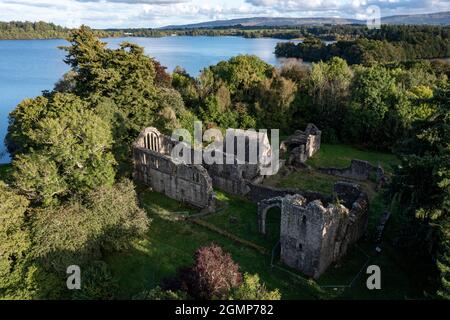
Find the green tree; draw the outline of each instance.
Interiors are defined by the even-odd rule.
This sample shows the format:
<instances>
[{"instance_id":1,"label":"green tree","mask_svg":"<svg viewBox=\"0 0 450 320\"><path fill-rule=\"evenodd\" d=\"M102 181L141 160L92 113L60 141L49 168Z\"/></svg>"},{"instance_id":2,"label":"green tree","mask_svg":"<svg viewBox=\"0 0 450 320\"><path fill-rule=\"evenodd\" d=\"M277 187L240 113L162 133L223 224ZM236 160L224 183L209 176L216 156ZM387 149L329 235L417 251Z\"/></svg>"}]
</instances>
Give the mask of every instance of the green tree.
<instances>
[{"instance_id":1,"label":"green tree","mask_svg":"<svg viewBox=\"0 0 450 320\"><path fill-rule=\"evenodd\" d=\"M113 150L117 161L120 165L120 173L130 174L131 144L143 128L154 125L168 131L179 125L181 118L190 118L184 106L183 101L179 93L170 88L170 80L160 64L145 54L143 48L132 43L124 42L116 49L107 48L105 43L101 42L89 28L82 26L81 28L73 31L68 39L72 45L64 48L67 52L65 62L69 64L76 75L74 79L75 87L74 92L88 101L94 107L107 100L110 105L111 123L114 140Z\"/></svg>"},{"instance_id":2,"label":"green tree","mask_svg":"<svg viewBox=\"0 0 450 320\"><path fill-rule=\"evenodd\" d=\"M340 58L332 58L329 62L324 62L314 63L311 69L307 85L307 92L309 96L310 103L307 103L302 113L303 116L307 122L311 122L322 128L325 140L332 141L340 138L336 133L342 131L343 121L347 111L350 94L350 86L352 82L353 72L344 60Z\"/></svg>"},{"instance_id":3,"label":"green tree","mask_svg":"<svg viewBox=\"0 0 450 320\"><path fill-rule=\"evenodd\" d=\"M31 241L29 232L26 226L26 218L25 214L29 203L25 197L18 195L4 184L0 181L0 298L8 298L12 299L19 298L24 298L28 296L24 287L26 274L26 263L31 245Z\"/></svg>"},{"instance_id":4,"label":"green tree","mask_svg":"<svg viewBox=\"0 0 450 320\"><path fill-rule=\"evenodd\" d=\"M353 142L359 142L363 141L374 142L382 142L384 147L392 143L392 137L390 140L386 135L391 132L386 131L383 125L388 113L392 108L393 97L395 90L395 80L387 69L377 66L368 68L357 68L352 88L352 95L348 113L345 120L346 136Z\"/></svg>"},{"instance_id":5,"label":"green tree","mask_svg":"<svg viewBox=\"0 0 450 320\"><path fill-rule=\"evenodd\" d=\"M251 89L255 87L259 82L271 76L273 71L273 67L255 56L247 55L239 55L228 60L220 62L216 65L210 67L215 79L219 79L225 83L230 91L231 95L237 96L239 100L243 100L249 96Z\"/></svg>"},{"instance_id":6,"label":"green tree","mask_svg":"<svg viewBox=\"0 0 450 320\"><path fill-rule=\"evenodd\" d=\"M116 284L108 268L102 260L105 253L127 250L131 247L133 240L143 237L147 231L150 222L145 213L139 206L134 186L131 181L125 180L113 186L103 186L89 193L83 201L74 198L60 206L33 208L30 217L30 227L33 246L32 251L33 264L36 270L33 281L37 284L38 295L42 298L49 298L55 295L59 298L72 296L65 288L66 270L69 265L78 265L81 269L85 280L82 291L77 293L73 298L82 299L104 299L113 298L113 294Z\"/></svg>"},{"instance_id":7,"label":"green tree","mask_svg":"<svg viewBox=\"0 0 450 320\"><path fill-rule=\"evenodd\" d=\"M263 80L259 84L256 96L255 110L260 126L267 128L275 128L283 130L289 130L290 125L295 110L293 102L295 100L297 91L297 85L292 81L283 77L277 72L275 72L272 78Z\"/></svg>"},{"instance_id":8,"label":"green tree","mask_svg":"<svg viewBox=\"0 0 450 320\"><path fill-rule=\"evenodd\" d=\"M449 283L450 279L449 266L449 233L450 185L450 109L449 90L448 86L440 89L435 99L439 111L425 120L415 121L410 135L396 149L403 162L396 172L391 185L391 198L400 204L399 214L401 214L410 221L409 226L415 227L412 231L416 240L415 247L421 251L436 256L438 263L438 269L441 273L441 281L442 287L439 293L442 297L449 297ZM430 233L438 235L430 238ZM437 251L433 249L437 247Z\"/></svg>"},{"instance_id":9,"label":"green tree","mask_svg":"<svg viewBox=\"0 0 450 320\"><path fill-rule=\"evenodd\" d=\"M61 196L72 194L85 194L101 185L112 185L115 175L114 158L110 151L112 143L111 127L91 110L86 102L71 94L64 94L56 93L48 98L40 97L33 100L28 100L18 106L11 116L11 122L9 132L9 138L22 154L15 157L13 164L14 169L12 174L15 186L30 199L48 205Z\"/></svg>"}]
</instances>

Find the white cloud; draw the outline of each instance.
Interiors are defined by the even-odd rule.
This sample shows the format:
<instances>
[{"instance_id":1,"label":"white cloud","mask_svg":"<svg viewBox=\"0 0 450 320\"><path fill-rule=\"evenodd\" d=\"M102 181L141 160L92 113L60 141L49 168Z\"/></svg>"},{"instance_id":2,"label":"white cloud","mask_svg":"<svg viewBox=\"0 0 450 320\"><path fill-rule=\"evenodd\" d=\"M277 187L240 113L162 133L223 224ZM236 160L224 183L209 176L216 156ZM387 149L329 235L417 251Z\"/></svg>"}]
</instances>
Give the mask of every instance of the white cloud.
<instances>
[{"instance_id":1,"label":"white cloud","mask_svg":"<svg viewBox=\"0 0 450 320\"><path fill-rule=\"evenodd\" d=\"M163 5L172 4L176 3L189 2L189 0L76 0L74 1L81 2L107 2L116 3L137 4L152 4Z\"/></svg>"},{"instance_id":2,"label":"white cloud","mask_svg":"<svg viewBox=\"0 0 450 320\"><path fill-rule=\"evenodd\" d=\"M270 8L278 12L293 13L297 14L306 11L319 12L325 14L330 13L339 13L339 15L344 17L355 18L354 15L359 14L365 10L368 6L373 5L379 6L383 17L392 14L425 13L440 11L450 10L450 0L307 0L245 0L245 2L257 7Z\"/></svg>"}]
</instances>

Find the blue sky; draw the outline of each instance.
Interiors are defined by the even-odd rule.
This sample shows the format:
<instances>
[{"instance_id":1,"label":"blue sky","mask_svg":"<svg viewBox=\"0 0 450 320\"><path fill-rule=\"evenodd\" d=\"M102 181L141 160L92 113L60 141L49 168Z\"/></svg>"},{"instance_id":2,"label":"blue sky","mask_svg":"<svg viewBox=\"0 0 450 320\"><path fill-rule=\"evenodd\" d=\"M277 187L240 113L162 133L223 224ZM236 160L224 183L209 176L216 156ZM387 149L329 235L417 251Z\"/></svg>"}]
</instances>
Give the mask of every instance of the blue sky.
<instances>
[{"instance_id":1,"label":"blue sky","mask_svg":"<svg viewBox=\"0 0 450 320\"><path fill-rule=\"evenodd\" d=\"M450 10L450 0L214 0L210 1L206 0L57 0L0 0L0 21L20 20L53 22L57 24L69 27L74 27L84 24L97 28L122 27L158 27L173 24L183 24L200 22L219 19L228 19L259 16L284 17L310 17L327 16L365 19L367 6L375 5L380 8L382 16L401 14L426 13Z\"/></svg>"}]
</instances>

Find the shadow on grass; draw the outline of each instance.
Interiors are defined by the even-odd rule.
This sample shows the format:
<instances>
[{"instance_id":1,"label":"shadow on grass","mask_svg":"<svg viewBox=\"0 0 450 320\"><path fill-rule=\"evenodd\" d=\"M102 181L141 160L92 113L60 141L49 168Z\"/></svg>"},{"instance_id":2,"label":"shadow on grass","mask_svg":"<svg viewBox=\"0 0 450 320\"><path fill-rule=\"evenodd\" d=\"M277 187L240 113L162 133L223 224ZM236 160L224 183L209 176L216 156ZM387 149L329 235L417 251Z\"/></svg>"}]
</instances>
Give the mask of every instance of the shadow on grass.
<instances>
[{"instance_id":1,"label":"shadow on grass","mask_svg":"<svg viewBox=\"0 0 450 320\"><path fill-rule=\"evenodd\" d=\"M317 282L306 278L297 271L278 264L281 268L271 268L271 256L237 243L217 233L203 227L181 220L169 219L171 212L194 212L190 209L160 194L144 191L140 191L141 201L152 222L146 239L135 242L132 251L125 253L110 255L107 260L113 273L119 282L120 298L129 298L143 290L154 288L165 278L174 276L178 268L184 267L192 264L195 251L202 246L208 245L213 242L224 248L241 267L241 272L257 273L270 289L279 288L283 299L390 299L423 298L420 287L416 285L413 277L398 265L392 254L399 254L387 247L380 255L374 251L375 245L370 243L359 243L360 250L350 248L348 255L328 270ZM272 249L273 244L257 232L256 205L242 199L218 192L218 198L228 203L227 209L215 215L208 216L203 219L244 239ZM322 288L318 285L346 285L352 281L367 261L369 255L369 264L378 264L382 270L382 291L369 291L366 286L367 273L364 269L351 288ZM230 215L237 219L238 225L230 224Z\"/></svg>"}]
</instances>

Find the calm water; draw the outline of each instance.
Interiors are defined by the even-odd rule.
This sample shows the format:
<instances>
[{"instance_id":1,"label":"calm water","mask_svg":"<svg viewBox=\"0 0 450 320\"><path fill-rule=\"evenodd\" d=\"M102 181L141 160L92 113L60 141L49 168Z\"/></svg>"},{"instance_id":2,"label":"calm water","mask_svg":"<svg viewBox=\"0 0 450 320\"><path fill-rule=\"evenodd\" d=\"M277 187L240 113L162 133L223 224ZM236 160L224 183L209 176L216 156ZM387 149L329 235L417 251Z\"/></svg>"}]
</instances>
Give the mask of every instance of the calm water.
<instances>
[{"instance_id":1,"label":"calm water","mask_svg":"<svg viewBox=\"0 0 450 320\"><path fill-rule=\"evenodd\" d=\"M63 40L5 40L0 42L0 163L6 163L10 160L3 143L8 124L8 115L22 99L40 95L43 90L52 90L54 83L69 69L63 62L64 52L57 48L68 43ZM123 40L139 44L145 48L147 54L154 57L171 71L177 66L183 67L192 75L198 75L203 68L239 54L255 54L267 62L277 66L278 62L273 53L276 43L283 40L271 39L248 39L236 37L166 37L162 38L119 38L106 40L111 47L117 47Z\"/></svg>"}]
</instances>

